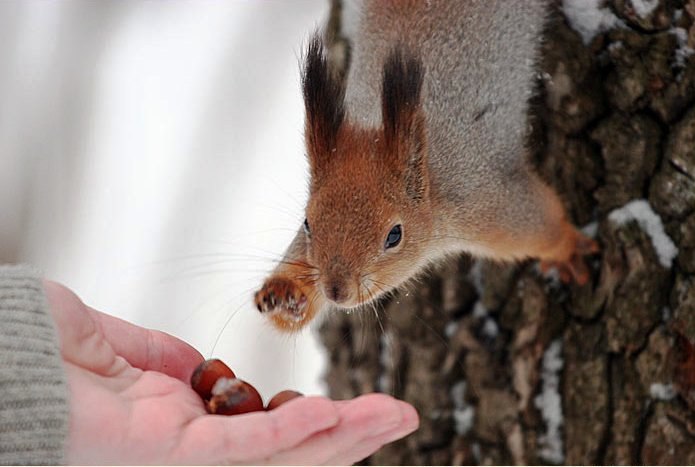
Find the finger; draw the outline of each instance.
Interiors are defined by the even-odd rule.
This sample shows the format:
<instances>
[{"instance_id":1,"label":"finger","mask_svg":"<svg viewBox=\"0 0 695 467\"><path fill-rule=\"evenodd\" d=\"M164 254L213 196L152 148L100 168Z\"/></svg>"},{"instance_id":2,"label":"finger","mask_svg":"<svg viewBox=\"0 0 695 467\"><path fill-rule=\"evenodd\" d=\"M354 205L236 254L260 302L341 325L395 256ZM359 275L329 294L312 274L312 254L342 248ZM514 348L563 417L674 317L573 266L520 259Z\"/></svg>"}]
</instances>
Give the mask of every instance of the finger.
<instances>
[{"instance_id":1,"label":"finger","mask_svg":"<svg viewBox=\"0 0 695 467\"><path fill-rule=\"evenodd\" d=\"M381 435L369 437L356 444L352 450L344 451L336 454L325 462L326 465L351 465L364 459L376 452L385 445L405 437L415 431L419 425L419 418L414 408L408 404L402 403L401 407L403 418L403 422L396 428Z\"/></svg>"},{"instance_id":2,"label":"finger","mask_svg":"<svg viewBox=\"0 0 695 467\"><path fill-rule=\"evenodd\" d=\"M179 463L239 463L254 464L265 462L277 453L294 447L313 435L333 427L341 420L336 409L331 400L321 397L303 397L294 399L271 411L257 412L234 416L226 416L210 415L201 417L193 421L185 428L177 451L172 459Z\"/></svg>"},{"instance_id":3,"label":"finger","mask_svg":"<svg viewBox=\"0 0 695 467\"><path fill-rule=\"evenodd\" d=\"M181 380L187 382L196 366L204 360L203 356L190 345L175 337L163 332L143 328L118 318L111 316L90 308L93 315L100 325L105 338L111 345L115 352L123 357L133 366L140 369L160 372Z\"/></svg>"},{"instance_id":4,"label":"finger","mask_svg":"<svg viewBox=\"0 0 695 467\"><path fill-rule=\"evenodd\" d=\"M123 359L118 359L109 343L104 340L98 323L84 304L71 290L60 284L45 280L43 285L50 311L56 325L62 356L65 360L99 374L113 374L124 370L127 366Z\"/></svg>"},{"instance_id":5,"label":"finger","mask_svg":"<svg viewBox=\"0 0 695 467\"><path fill-rule=\"evenodd\" d=\"M350 403L339 406L340 423L330 429L319 433L293 448L279 453L268 461L273 464L295 464L299 463L318 464L329 464L334 457L339 456L349 464L360 460L359 456L366 457L358 447L366 442L375 440L392 431L411 430L413 416L417 421L417 414L413 415L414 409L410 406L389 396L382 394L370 394L353 399ZM403 422L410 423L407 427Z\"/></svg>"},{"instance_id":6,"label":"finger","mask_svg":"<svg viewBox=\"0 0 695 467\"><path fill-rule=\"evenodd\" d=\"M116 372L124 367L123 358L132 366L146 370L158 371L185 381L189 378L195 366L203 360L202 356L192 347L180 340L162 332L148 330L93 309L84 304L76 294L63 285L46 280L43 285L59 335L63 357L67 360L101 374L110 374Z\"/></svg>"}]
</instances>

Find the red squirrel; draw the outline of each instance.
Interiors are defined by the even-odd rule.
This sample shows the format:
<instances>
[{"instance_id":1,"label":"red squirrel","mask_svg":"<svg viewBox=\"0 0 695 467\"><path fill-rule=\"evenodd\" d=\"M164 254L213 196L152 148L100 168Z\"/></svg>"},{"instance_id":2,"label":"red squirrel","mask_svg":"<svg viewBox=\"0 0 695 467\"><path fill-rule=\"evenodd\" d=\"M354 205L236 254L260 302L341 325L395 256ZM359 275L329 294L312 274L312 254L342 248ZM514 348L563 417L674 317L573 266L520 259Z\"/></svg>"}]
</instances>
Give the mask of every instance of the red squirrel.
<instances>
[{"instance_id":1,"label":"red squirrel","mask_svg":"<svg viewBox=\"0 0 695 467\"><path fill-rule=\"evenodd\" d=\"M588 272L583 256L597 251L596 244L573 227L556 193L535 174L527 158L526 144L528 99L532 94L537 56L547 8L545 0L365 0L362 5L360 29L352 45L352 59L345 86L331 72L320 36L316 34L307 47L301 81L306 113L305 138L310 170L309 196L305 221L279 264L255 296L255 304L281 330L298 331L326 307L355 308L399 287L433 262L453 253L468 252L476 256L506 261L539 258L543 271L555 265L565 281L587 282Z\"/></svg>"}]
</instances>

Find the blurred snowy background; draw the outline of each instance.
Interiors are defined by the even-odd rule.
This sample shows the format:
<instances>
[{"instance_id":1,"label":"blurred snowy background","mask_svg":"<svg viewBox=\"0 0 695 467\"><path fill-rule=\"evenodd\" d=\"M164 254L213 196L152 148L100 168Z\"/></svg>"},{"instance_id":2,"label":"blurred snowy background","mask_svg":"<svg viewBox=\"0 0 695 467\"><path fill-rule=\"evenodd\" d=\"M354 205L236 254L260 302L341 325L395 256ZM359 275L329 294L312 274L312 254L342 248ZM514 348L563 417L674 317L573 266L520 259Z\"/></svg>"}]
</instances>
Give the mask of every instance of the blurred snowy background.
<instances>
[{"instance_id":1,"label":"blurred snowy background","mask_svg":"<svg viewBox=\"0 0 695 467\"><path fill-rule=\"evenodd\" d=\"M66 284L93 307L147 327L163 330L186 340L207 356L219 356L267 397L288 386L312 394L324 390L320 380L324 357L310 330L298 336L279 335L253 308L251 294L286 246L303 219L307 171L302 144L303 109L299 87L298 60L307 37L328 16L327 0L206 1L1 1L0 8L0 262L32 262L48 277Z\"/></svg>"}]
</instances>

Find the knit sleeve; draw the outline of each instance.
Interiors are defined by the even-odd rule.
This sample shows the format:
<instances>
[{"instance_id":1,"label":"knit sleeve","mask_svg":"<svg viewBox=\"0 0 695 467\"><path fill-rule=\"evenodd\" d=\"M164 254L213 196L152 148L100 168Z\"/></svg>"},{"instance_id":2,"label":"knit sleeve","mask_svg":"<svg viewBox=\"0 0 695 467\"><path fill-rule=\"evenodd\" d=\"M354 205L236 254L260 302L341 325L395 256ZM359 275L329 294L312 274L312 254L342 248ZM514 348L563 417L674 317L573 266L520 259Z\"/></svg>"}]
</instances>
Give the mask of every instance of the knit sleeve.
<instances>
[{"instance_id":1,"label":"knit sleeve","mask_svg":"<svg viewBox=\"0 0 695 467\"><path fill-rule=\"evenodd\" d=\"M41 280L36 272L25 266L0 266L0 464L62 464L64 460L64 451L68 430L68 387L53 321L50 315Z\"/></svg>"}]
</instances>

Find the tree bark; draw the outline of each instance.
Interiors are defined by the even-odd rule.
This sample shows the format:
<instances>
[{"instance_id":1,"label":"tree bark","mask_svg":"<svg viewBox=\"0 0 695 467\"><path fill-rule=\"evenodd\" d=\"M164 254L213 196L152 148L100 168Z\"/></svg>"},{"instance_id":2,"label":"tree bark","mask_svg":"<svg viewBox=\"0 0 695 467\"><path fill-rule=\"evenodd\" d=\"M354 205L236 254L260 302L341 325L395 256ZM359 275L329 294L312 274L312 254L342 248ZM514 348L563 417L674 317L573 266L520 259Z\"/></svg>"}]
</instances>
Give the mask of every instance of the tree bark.
<instances>
[{"instance_id":1,"label":"tree bark","mask_svg":"<svg viewBox=\"0 0 695 467\"><path fill-rule=\"evenodd\" d=\"M688 56L695 44L695 0L660 0L653 12L640 16L630 0L610 0L604 6L621 21L586 44L570 24L559 1L554 3L542 50L537 96L532 103L530 145L540 173L561 195L574 222L596 236L602 251L589 261L593 277L586 286L564 285L541 276L534 260L514 265L496 264L463 256L427 273L390 300L355 314L333 313L320 330L332 364L326 376L332 398L352 397L370 391L386 392L414 404L421 417L421 429L404 440L380 449L366 464L695 464L695 55ZM669 261L668 241L658 238L654 219L622 222L612 212L635 200L645 200L661 220L666 234L677 248L677 255ZM347 65L349 45L340 36L340 4L335 0L329 34L336 63Z\"/></svg>"}]
</instances>

